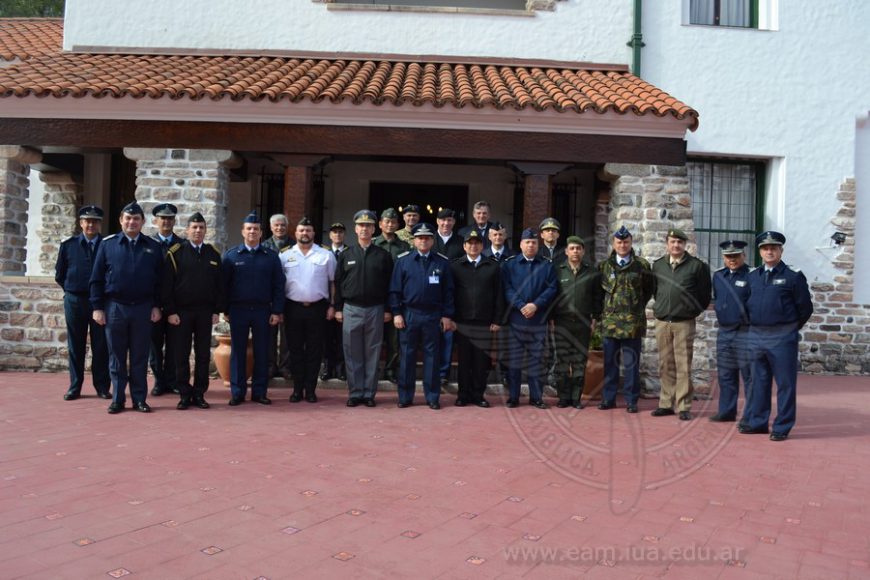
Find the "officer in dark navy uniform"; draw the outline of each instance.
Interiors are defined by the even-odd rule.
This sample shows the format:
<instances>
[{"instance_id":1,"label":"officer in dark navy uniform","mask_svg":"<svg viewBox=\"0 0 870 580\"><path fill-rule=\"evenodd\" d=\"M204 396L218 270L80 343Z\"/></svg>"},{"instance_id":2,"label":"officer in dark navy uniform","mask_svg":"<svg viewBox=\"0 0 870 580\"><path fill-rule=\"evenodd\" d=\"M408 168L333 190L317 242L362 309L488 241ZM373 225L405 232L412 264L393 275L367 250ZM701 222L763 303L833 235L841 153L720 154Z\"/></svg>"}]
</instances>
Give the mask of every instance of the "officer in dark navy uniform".
<instances>
[{"instance_id":1,"label":"officer in dark navy uniform","mask_svg":"<svg viewBox=\"0 0 870 580\"><path fill-rule=\"evenodd\" d=\"M392 274L389 293L389 300L395 326L399 331L400 351L400 372L398 388L399 397L398 406L402 408L412 406L416 381L416 367L418 344L422 343L424 363L423 370L423 382L425 397L429 407L434 410L440 409L440 391L438 362L440 358L440 333L454 330L454 286L448 258L433 251L435 230L429 223L418 223L412 229L415 249L398 257Z\"/></svg>"},{"instance_id":2,"label":"officer in dark navy uniform","mask_svg":"<svg viewBox=\"0 0 870 580\"><path fill-rule=\"evenodd\" d=\"M506 241L507 235L506 229L501 222L494 222L488 229L488 237L489 245L485 246L482 255L487 258L490 258L500 263L516 253L515 251L510 248Z\"/></svg>"},{"instance_id":3,"label":"officer in dark navy uniform","mask_svg":"<svg viewBox=\"0 0 870 580\"><path fill-rule=\"evenodd\" d=\"M93 320L93 313L89 298L89 281L92 271L95 254L102 240L100 233L104 211L93 204L80 208L78 216L82 233L65 240L60 247L55 269L55 281L64 289L64 310L66 319L70 385L63 400L74 400L80 398L84 377L87 337L90 330L92 359L92 379L98 398L111 399L107 347L104 328Z\"/></svg>"},{"instance_id":4,"label":"officer in dark navy uniform","mask_svg":"<svg viewBox=\"0 0 870 580\"><path fill-rule=\"evenodd\" d=\"M235 406L243 403L247 389L247 364L246 355L249 330L252 337L254 365L251 387L251 401L266 405L272 404L267 396L269 356L269 328L281 322L285 302L284 293L285 278L278 254L260 244L262 233L259 217L252 211L244 220L241 232L245 242L225 252L222 262L223 276L231 334L231 396L230 405Z\"/></svg>"},{"instance_id":5,"label":"officer in dark navy uniform","mask_svg":"<svg viewBox=\"0 0 870 580\"><path fill-rule=\"evenodd\" d=\"M749 318L746 305L749 295L749 267L745 262L744 249L748 244L741 240L727 240L719 243L725 266L714 273L712 280L714 306L718 321L717 342L717 371L719 386L719 403L718 412L709 419L715 422L731 422L736 420L740 378L743 377L745 401L744 412L740 424L745 424L748 408L750 381L750 364L748 349Z\"/></svg>"},{"instance_id":6,"label":"officer in dark navy uniform","mask_svg":"<svg viewBox=\"0 0 870 580\"><path fill-rule=\"evenodd\" d=\"M768 231L757 235L756 242L764 264L749 274L750 295L747 303L750 321L750 348L753 355L748 423L739 429L743 434L767 434L771 406L771 393L773 379L777 385L777 413L770 436L771 441L783 441L787 439L796 419L796 391L799 331L813 314L813 305L806 278L799 269L786 265L781 259L786 238L780 232Z\"/></svg>"},{"instance_id":7,"label":"officer in dark navy uniform","mask_svg":"<svg viewBox=\"0 0 870 580\"><path fill-rule=\"evenodd\" d=\"M176 383L176 367L174 357L174 347L170 344L171 332L165 315L153 325L151 348L149 359L149 364L154 376L154 385L151 391L152 395L157 396L171 392L178 393L179 389ZM153 221L158 230L152 237L159 242L165 256L169 249L184 240L173 232L178 211L175 205L168 203L162 203L157 205L152 209Z\"/></svg>"},{"instance_id":8,"label":"officer in dark navy uniform","mask_svg":"<svg viewBox=\"0 0 870 580\"><path fill-rule=\"evenodd\" d=\"M550 260L557 265L565 260L565 246L559 242L561 231L561 226L558 220L552 217L543 219L539 226L541 240L538 252L539 255Z\"/></svg>"},{"instance_id":9,"label":"officer in dark navy uniform","mask_svg":"<svg viewBox=\"0 0 870 580\"><path fill-rule=\"evenodd\" d=\"M558 282L552 262L538 254L538 231L528 228L522 232L520 244L521 253L510 258L502 265L502 278L508 315L510 340L508 369L509 396L507 406L513 408L518 406L523 359L527 355L526 365L530 399L530 404L541 409L548 408L543 401L542 362L548 330L548 310L558 291Z\"/></svg>"},{"instance_id":10,"label":"officer in dark navy uniform","mask_svg":"<svg viewBox=\"0 0 870 580\"><path fill-rule=\"evenodd\" d=\"M168 321L175 365L177 382L180 392L180 399L176 409L183 410L192 405L204 409L210 407L204 398L209 382L209 369L212 326L217 323L220 312L225 311L224 286L222 279L221 256L213 246L204 242L207 229L206 221L200 212L195 212L188 220L187 233L188 239L170 247L165 260L162 287L162 300L163 314ZM191 384L190 359L191 344L193 344L195 359L193 381Z\"/></svg>"},{"instance_id":11,"label":"officer in dark navy uniform","mask_svg":"<svg viewBox=\"0 0 870 580\"><path fill-rule=\"evenodd\" d=\"M126 388L129 381L133 408L141 412L152 411L147 402L147 367L152 324L161 320L160 299L160 286L163 263L163 252L158 242L142 234L141 229L144 222L144 211L135 200L123 208L120 218L122 232L105 238L97 251L90 281L90 299L93 309L93 318L99 325L105 325L107 341L110 354L109 365L113 388L113 401L107 410L112 415L124 410Z\"/></svg>"}]
</instances>

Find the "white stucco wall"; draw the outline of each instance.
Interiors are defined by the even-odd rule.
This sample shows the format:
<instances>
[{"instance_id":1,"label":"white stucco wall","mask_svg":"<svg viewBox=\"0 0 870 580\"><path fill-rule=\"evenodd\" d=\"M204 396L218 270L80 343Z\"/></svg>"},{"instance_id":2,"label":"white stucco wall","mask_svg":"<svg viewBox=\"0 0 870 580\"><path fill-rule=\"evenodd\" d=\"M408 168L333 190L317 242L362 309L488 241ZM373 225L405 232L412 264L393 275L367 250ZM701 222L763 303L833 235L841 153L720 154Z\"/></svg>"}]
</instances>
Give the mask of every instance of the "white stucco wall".
<instances>
[{"instance_id":1,"label":"white stucco wall","mask_svg":"<svg viewBox=\"0 0 870 580\"><path fill-rule=\"evenodd\" d=\"M862 267L855 267L854 282L854 302L862 304L870 304L870 270L866 267L870 262L870 247L866 244L870 230L870 107L867 114L861 117L857 123L855 155L856 155L856 201L857 205L856 218L856 242L861 239L864 244L856 244L855 253L855 264Z\"/></svg>"},{"instance_id":2,"label":"white stucco wall","mask_svg":"<svg viewBox=\"0 0 870 580\"><path fill-rule=\"evenodd\" d=\"M870 47L865 25L870 21L870 4L861 0L845 0L837 2L780 1L778 31L734 29L682 25L680 2L645 2L642 76L700 111L700 129L688 136L688 154L770 159L765 227L783 231L789 239L784 260L801 267L809 279L830 279L834 274L828 249L834 228L829 222L841 204L835 196L842 179L856 175L856 119L870 109L870 66L866 65ZM870 231L858 232L858 246L870 244Z\"/></svg>"},{"instance_id":3,"label":"white stucco wall","mask_svg":"<svg viewBox=\"0 0 870 580\"><path fill-rule=\"evenodd\" d=\"M54 271L45 273L39 260L42 242L41 237L35 234L42 228L42 211L44 191L44 184L40 179L40 172L31 168L29 175L29 187L27 229L25 272L28 276L54 275Z\"/></svg>"},{"instance_id":4,"label":"white stucco wall","mask_svg":"<svg viewBox=\"0 0 870 580\"><path fill-rule=\"evenodd\" d=\"M487 16L476 14L328 10L326 4L303 0L260 0L256 2L240 2L235 0L150 0L66 0L64 49L70 50L80 47L103 47L113 49L154 47L203 50L344 52L417 55L474 56L545 59L627 64L630 58L630 50L626 45L632 33L632 1L604 2L600 0L569 0L558 2L555 11L536 11L533 16ZM135 13L136 26L130 26L130 13Z\"/></svg>"}]
</instances>

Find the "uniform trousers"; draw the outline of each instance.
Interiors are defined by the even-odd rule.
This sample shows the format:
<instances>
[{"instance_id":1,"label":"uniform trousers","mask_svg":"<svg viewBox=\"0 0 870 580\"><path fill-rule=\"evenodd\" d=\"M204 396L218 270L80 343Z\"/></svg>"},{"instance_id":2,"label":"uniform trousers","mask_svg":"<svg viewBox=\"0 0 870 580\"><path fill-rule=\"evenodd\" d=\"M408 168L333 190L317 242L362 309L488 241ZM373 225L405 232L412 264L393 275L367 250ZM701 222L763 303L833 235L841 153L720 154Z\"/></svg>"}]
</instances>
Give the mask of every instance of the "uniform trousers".
<instances>
[{"instance_id":1,"label":"uniform trousers","mask_svg":"<svg viewBox=\"0 0 870 580\"><path fill-rule=\"evenodd\" d=\"M624 372L623 394L627 405L636 405L640 394L640 384L641 338L621 338L603 337L604 372L604 385L602 397L603 402L609 404L615 403L618 388L620 373L620 362Z\"/></svg>"},{"instance_id":2,"label":"uniform trousers","mask_svg":"<svg viewBox=\"0 0 870 580\"><path fill-rule=\"evenodd\" d=\"M151 343L149 361L155 382L154 387L165 392L173 391L177 387L176 378L175 357L173 353L175 347L171 341L171 328L164 315L158 323L153 323L152 328Z\"/></svg>"},{"instance_id":3,"label":"uniform trousers","mask_svg":"<svg viewBox=\"0 0 870 580\"><path fill-rule=\"evenodd\" d=\"M449 379L452 360L454 337L453 331L450 331L441 333L440 344L441 352L439 366L439 375L440 379Z\"/></svg>"},{"instance_id":4,"label":"uniform trousers","mask_svg":"<svg viewBox=\"0 0 870 580\"><path fill-rule=\"evenodd\" d=\"M718 415L736 418L740 379L742 374L744 386L744 410L740 423L745 423L748 418L751 384L751 359L748 344L749 337L748 328L724 329L720 327L717 334L717 371L719 387L719 396Z\"/></svg>"},{"instance_id":5,"label":"uniform trousers","mask_svg":"<svg viewBox=\"0 0 870 580\"><path fill-rule=\"evenodd\" d=\"M377 391L378 379L378 366L384 328L383 322L384 306L356 306L346 302L343 308L342 333L342 341L349 394L349 398L362 399L373 399Z\"/></svg>"},{"instance_id":6,"label":"uniform trousers","mask_svg":"<svg viewBox=\"0 0 870 580\"><path fill-rule=\"evenodd\" d=\"M560 317L555 320L553 335L555 342L555 354L556 358L555 371L559 400L568 401L580 402L584 383L591 332L589 321L577 318Z\"/></svg>"},{"instance_id":7,"label":"uniform trousers","mask_svg":"<svg viewBox=\"0 0 870 580\"><path fill-rule=\"evenodd\" d=\"M113 403L123 405L126 400L126 387L129 382L132 404L145 403L147 395L147 369L152 326L151 317L152 307L150 303L127 305L110 300L106 303L106 336L109 353L109 369L113 387Z\"/></svg>"},{"instance_id":8,"label":"uniform trousers","mask_svg":"<svg viewBox=\"0 0 870 580\"><path fill-rule=\"evenodd\" d=\"M510 341L508 381L510 401L518 401L521 388L521 378L524 358L527 358L526 369L530 402L542 401L543 395L542 372L544 351L546 344L548 329L547 325L529 325L513 323L509 327Z\"/></svg>"},{"instance_id":9,"label":"uniform trousers","mask_svg":"<svg viewBox=\"0 0 870 580\"><path fill-rule=\"evenodd\" d=\"M384 323L383 335L384 353L384 373L386 379L388 374L393 373L397 370L399 363L399 357L400 353L398 335L398 329L396 329L392 322Z\"/></svg>"},{"instance_id":10,"label":"uniform trousers","mask_svg":"<svg viewBox=\"0 0 870 580\"><path fill-rule=\"evenodd\" d=\"M405 326L399 333L400 348L401 350L399 380L398 385L399 403L413 403L416 381L416 368L418 349L422 345L423 353L423 381L424 393L427 403L438 402L440 397L439 366L440 356L441 317L439 312L408 308L404 314Z\"/></svg>"},{"instance_id":11,"label":"uniform trousers","mask_svg":"<svg viewBox=\"0 0 870 580\"><path fill-rule=\"evenodd\" d=\"M183 309L178 312L181 323L177 326L170 326L172 338L172 342L175 346L174 352L177 384L182 400L189 400L193 398L201 398L208 389L212 323L212 308L208 306L201 308ZM191 344L194 348L194 367L193 382L191 385L190 358Z\"/></svg>"},{"instance_id":12,"label":"uniform trousers","mask_svg":"<svg viewBox=\"0 0 870 580\"><path fill-rule=\"evenodd\" d=\"M268 386L268 356L270 307L266 305L233 305L229 307L231 346L231 394L234 399L244 399L247 389L247 349L249 332L252 340L254 365L251 384L251 397L266 397Z\"/></svg>"},{"instance_id":13,"label":"uniform trousers","mask_svg":"<svg viewBox=\"0 0 870 580\"><path fill-rule=\"evenodd\" d=\"M269 367L268 373L270 378L274 376L289 376L290 372L289 353L287 346L286 336L283 322L280 325L270 326Z\"/></svg>"},{"instance_id":14,"label":"uniform trousers","mask_svg":"<svg viewBox=\"0 0 870 580\"><path fill-rule=\"evenodd\" d=\"M457 329L454 336L458 353L458 399L465 402L474 403L483 401L487 385L487 379L491 365L490 349L492 342L492 333L488 324L462 323L457 323Z\"/></svg>"},{"instance_id":15,"label":"uniform trousers","mask_svg":"<svg viewBox=\"0 0 870 580\"><path fill-rule=\"evenodd\" d=\"M66 321L70 383L69 389L79 395L84 381L87 337L90 331L92 359L91 368L93 387L99 393L109 393L111 386L109 371L109 355L106 341L105 328L94 321L92 316L93 310L86 294L64 293L64 309Z\"/></svg>"},{"instance_id":16,"label":"uniform trousers","mask_svg":"<svg viewBox=\"0 0 870 580\"><path fill-rule=\"evenodd\" d=\"M771 409L772 381L775 380L777 385L777 414L772 427L773 432L787 435L794 426L796 419L796 387L798 367L798 348L799 332L792 324L783 328L750 326L749 339L750 351L753 355L751 370L752 386L750 390L748 425L749 429L760 429L768 426Z\"/></svg>"},{"instance_id":17,"label":"uniform trousers","mask_svg":"<svg viewBox=\"0 0 870 580\"><path fill-rule=\"evenodd\" d=\"M693 347L696 323L695 319L683 321L673 322L657 320L655 325L657 346L659 353L659 369L661 384L659 407L671 409L675 407L678 412L691 411L693 393L692 372Z\"/></svg>"},{"instance_id":18,"label":"uniform trousers","mask_svg":"<svg viewBox=\"0 0 870 580\"><path fill-rule=\"evenodd\" d=\"M290 357L290 365L294 386L294 391L298 393L304 391L309 394L313 394L316 388L323 351L324 336L326 331L328 302L324 300L312 303L308 306L288 299L285 303L285 329Z\"/></svg>"},{"instance_id":19,"label":"uniform trousers","mask_svg":"<svg viewBox=\"0 0 870 580\"><path fill-rule=\"evenodd\" d=\"M340 375L345 365L344 360L345 358L342 344L343 338L342 324L334 320L326 322L324 337L324 360L325 370L329 372L332 371Z\"/></svg>"}]
</instances>

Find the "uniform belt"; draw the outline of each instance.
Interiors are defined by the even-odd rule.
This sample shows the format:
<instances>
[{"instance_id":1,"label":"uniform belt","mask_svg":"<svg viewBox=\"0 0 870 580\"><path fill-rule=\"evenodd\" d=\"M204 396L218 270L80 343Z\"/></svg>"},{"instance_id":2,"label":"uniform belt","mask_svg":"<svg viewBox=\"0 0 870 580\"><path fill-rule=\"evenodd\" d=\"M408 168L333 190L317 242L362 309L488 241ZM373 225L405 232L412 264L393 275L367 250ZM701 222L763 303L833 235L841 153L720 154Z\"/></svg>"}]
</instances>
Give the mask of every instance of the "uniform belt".
<instances>
[{"instance_id":1,"label":"uniform belt","mask_svg":"<svg viewBox=\"0 0 870 580\"><path fill-rule=\"evenodd\" d=\"M694 317L687 318L679 317L665 317L663 318L658 318L656 319L663 322L674 323L683 322L688 321L694 319Z\"/></svg>"},{"instance_id":2,"label":"uniform belt","mask_svg":"<svg viewBox=\"0 0 870 580\"><path fill-rule=\"evenodd\" d=\"M306 308L308 307L315 306L321 304L326 301L326 299L322 299L317 301L311 302L305 302L290 300L292 303Z\"/></svg>"}]
</instances>

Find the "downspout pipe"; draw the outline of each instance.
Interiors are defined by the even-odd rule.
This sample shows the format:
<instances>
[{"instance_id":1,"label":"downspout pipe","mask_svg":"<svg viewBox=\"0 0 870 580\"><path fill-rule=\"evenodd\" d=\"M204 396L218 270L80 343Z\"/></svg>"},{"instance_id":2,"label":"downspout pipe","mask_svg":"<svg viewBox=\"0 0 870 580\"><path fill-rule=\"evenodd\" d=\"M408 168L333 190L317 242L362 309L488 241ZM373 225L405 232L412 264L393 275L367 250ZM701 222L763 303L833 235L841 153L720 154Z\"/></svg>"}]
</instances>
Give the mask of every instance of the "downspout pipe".
<instances>
[{"instance_id":1,"label":"downspout pipe","mask_svg":"<svg viewBox=\"0 0 870 580\"><path fill-rule=\"evenodd\" d=\"M632 50L632 72L636 77L641 77L641 50L645 45L642 40L642 8L643 0L634 0L634 31L631 39L627 44Z\"/></svg>"}]
</instances>

